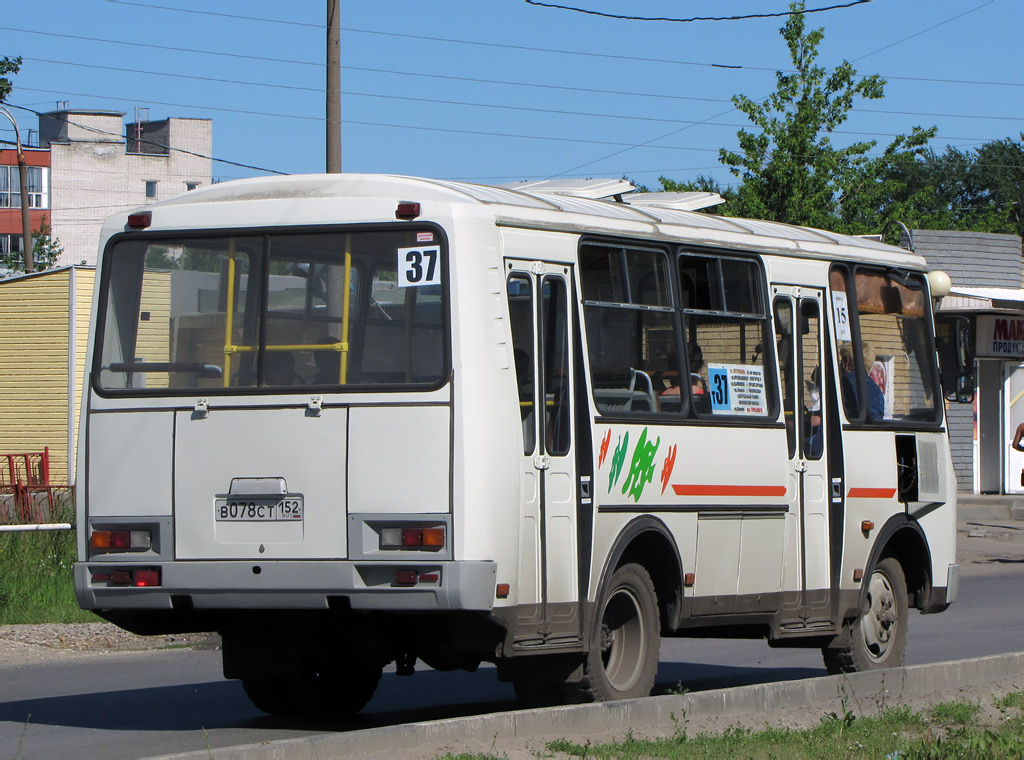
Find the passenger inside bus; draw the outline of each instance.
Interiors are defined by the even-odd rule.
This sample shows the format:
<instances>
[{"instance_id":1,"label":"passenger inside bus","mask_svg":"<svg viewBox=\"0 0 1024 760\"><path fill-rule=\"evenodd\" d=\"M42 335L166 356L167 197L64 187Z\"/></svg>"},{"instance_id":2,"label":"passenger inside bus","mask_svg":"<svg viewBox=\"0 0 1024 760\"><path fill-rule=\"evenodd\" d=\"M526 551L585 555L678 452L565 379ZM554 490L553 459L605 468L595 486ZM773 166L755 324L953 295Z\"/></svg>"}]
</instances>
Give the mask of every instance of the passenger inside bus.
<instances>
[{"instance_id":1,"label":"passenger inside bus","mask_svg":"<svg viewBox=\"0 0 1024 760\"><path fill-rule=\"evenodd\" d=\"M842 371L842 388L844 404L848 417L858 417L860 409L856 368L852 346L848 344L840 347L840 360ZM885 398L883 392L872 378L865 372L865 384L867 391L867 421L875 422L883 420L885 410ZM876 358L874 349L870 343L865 341L863 345L863 355L866 368L874 365Z\"/></svg>"},{"instance_id":2,"label":"passenger inside bus","mask_svg":"<svg viewBox=\"0 0 1024 760\"><path fill-rule=\"evenodd\" d=\"M807 429L809 433L807 440L808 457L816 459L821 456L823 447L821 404L820 367L815 366L807 383L807 396L809 403L807 411Z\"/></svg>"},{"instance_id":3,"label":"passenger inside bus","mask_svg":"<svg viewBox=\"0 0 1024 760\"><path fill-rule=\"evenodd\" d=\"M293 352L267 352L264 359L264 386L290 386L302 381L295 372L295 358Z\"/></svg>"},{"instance_id":4,"label":"passenger inside bus","mask_svg":"<svg viewBox=\"0 0 1024 760\"><path fill-rule=\"evenodd\" d=\"M332 349L321 349L313 352L313 356L317 369L317 373L314 378L314 385L335 385L341 382L340 372L341 368L341 353ZM337 339L330 335L326 335L317 340L317 345L331 345L337 342Z\"/></svg>"}]
</instances>

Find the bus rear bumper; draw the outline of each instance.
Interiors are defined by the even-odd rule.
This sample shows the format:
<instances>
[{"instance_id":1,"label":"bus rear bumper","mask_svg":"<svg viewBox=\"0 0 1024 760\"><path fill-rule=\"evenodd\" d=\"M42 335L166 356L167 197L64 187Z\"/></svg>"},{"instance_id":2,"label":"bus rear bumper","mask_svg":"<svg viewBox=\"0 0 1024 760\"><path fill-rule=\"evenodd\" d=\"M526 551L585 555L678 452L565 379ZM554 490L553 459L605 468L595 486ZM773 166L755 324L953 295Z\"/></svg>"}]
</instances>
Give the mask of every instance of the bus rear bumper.
<instances>
[{"instance_id":1,"label":"bus rear bumper","mask_svg":"<svg viewBox=\"0 0 1024 760\"><path fill-rule=\"evenodd\" d=\"M149 562L145 563L105 562L78 562L74 568L75 590L80 606L85 609L160 610L188 609L205 610L327 609L343 599L353 610L406 611L491 611L495 595L496 563L488 561L452 561L392 564L377 562L327 561L227 561Z\"/></svg>"}]
</instances>

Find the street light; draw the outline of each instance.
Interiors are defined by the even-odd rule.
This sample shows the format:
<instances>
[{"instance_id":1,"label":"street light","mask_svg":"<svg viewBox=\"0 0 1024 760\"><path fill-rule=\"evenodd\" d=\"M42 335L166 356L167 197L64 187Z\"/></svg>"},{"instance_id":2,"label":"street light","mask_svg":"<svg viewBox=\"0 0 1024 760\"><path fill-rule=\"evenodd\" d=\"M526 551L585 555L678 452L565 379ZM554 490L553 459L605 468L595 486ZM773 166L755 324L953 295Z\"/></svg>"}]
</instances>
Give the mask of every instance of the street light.
<instances>
[{"instance_id":1,"label":"street light","mask_svg":"<svg viewBox=\"0 0 1024 760\"><path fill-rule=\"evenodd\" d=\"M20 132L16 121L10 111L4 107L0 106L0 112L8 118L14 127L17 149L17 156L19 171L22 221L23 231L23 247L26 273L31 273L34 269L32 250L32 234L29 207L25 157L20 137Z\"/></svg>"}]
</instances>

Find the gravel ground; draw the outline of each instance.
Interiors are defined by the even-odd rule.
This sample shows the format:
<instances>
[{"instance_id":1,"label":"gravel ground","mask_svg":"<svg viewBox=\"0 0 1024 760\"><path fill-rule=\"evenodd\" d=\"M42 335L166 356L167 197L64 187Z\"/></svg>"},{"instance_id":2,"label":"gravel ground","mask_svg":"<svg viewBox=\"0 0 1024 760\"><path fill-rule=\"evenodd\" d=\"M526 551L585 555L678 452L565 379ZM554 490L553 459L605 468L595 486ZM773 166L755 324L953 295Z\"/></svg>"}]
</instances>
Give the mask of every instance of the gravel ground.
<instances>
[{"instance_id":1,"label":"gravel ground","mask_svg":"<svg viewBox=\"0 0 1024 760\"><path fill-rule=\"evenodd\" d=\"M110 623L78 623L74 624L33 624L0 626L0 652L7 663L14 661L26 662L50 659L57 653L103 653L126 652L173 648L191 648L214 649L220 646L219 636L211 633L197 633L155 636L139 636L125 631Z\"/></svg>"}]
</instances>

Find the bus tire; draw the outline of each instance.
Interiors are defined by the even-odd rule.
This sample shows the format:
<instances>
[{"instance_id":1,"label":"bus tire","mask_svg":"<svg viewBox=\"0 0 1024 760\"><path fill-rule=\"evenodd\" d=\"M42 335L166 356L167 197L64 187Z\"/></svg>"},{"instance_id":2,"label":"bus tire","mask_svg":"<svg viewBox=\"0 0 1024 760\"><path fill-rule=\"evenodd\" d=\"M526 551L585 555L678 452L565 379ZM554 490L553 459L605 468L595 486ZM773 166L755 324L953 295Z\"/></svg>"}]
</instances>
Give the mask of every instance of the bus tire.
<instances>
[{"instance_id":1,"label":"bus tire","mask_svg":"<svg viewBox=\"0 0 1024 760\"><path fill-rule=\"evenodd\" d=\"M905 652L909 611L906 579L900 563L892 556L879 561L869 576L864 607L857 619L847 622L847 644L839 648L826 648L822 650L826 668L833 674L865 671L896 667L902 664Z\"/></svg>"},{"instance_id":2,"label":"bus tire","mask_svg":"<svg viewBox=\"0 0 1024 760\"><path fill-rule=\"evenodd\" d=\"M288 679L276 678L243 678L242 685L244 690L251 703L258 709L265 713L275 716L291 716L299 714L299 707L292 697L291 683Z\"/></svg>"},{"instance_id":3,"label":"bus tire","mask_svg":"<svg viewBox=\"0 0 1024 760\"><path fill-rule=\"evenodd\" d=\"M518 700L525 708L540 708L564 704L566 700L565 690L562 682L537 677L513 681L513 687Z\"/></svg>"},{"instance_id":4,"label":"bus tire","mask_svg":"<svg viewBox=\"0 0 1024 760\"><path fill-rule=\"evenodd\" d=\"M584 676L579 685L578 701L608 701L644 697L650 694L655 681L659 660L660 638L660 624L656 593L648 572L640 564L627 564L616 569L599 606L594 636L584 664Z\"/></svg>"},{"instance_id":5,"label":"bus tire","mask_svg":"<svg viewBox=\"0 0 1024 760\"><path fill-rule=\"evenodd\" d=\"M262 711L275 716L310 717L331 719L345 717L359 712L369 701L375 692L382 674L382 669L367 666L323 671L292 678L242 679L243 687L251 702Z\"/></svg>"}]
</instances>

